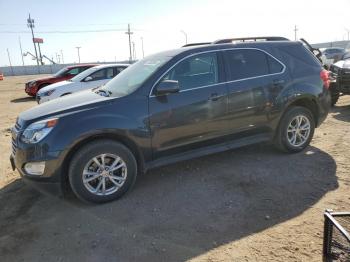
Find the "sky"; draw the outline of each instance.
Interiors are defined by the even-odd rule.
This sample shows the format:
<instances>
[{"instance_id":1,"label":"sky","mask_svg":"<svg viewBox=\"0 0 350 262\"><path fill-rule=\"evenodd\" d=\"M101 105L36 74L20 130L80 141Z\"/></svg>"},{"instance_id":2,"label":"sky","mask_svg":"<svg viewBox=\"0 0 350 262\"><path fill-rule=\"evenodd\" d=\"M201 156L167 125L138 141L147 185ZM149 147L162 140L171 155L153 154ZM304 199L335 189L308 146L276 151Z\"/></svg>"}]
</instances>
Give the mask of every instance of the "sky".
<instances>
[{"instance_id":1,"label":"sky","mask_svg":"<svg viewBox=\"0 0 350 262\"><path fill-rule=\"evenodd\" d=\"M298 27L297 38L304 38L312 43L347 40L350 27L349 11L350 7L350 0L339 0L331 2L322 0L291 0L287 1L279 0L239 0L178 0L174 1L162 0L122 0L84 0L61 0L57 1L33 0L29 1L19 0L12 1L0 0L0 66L9 65L8 49L12 65L22 65L22 60L19 41L21 41L23 52L35 53L30 31L27 24L28 13L35 21L34 36L43 38L44 42L41 46L42 53L56 61L62 53L64 63L73 63L78 62L77 46L81 47L80 52L81 62L96 62L129 60L129 47L128 36L125 32L129 23L133 33L131 39L135 46L136 59L143 58L142 45L142 38L144 54L147 55L169 49L177 48L185 44L187 34L188 43L213 41L222 38L256 36L283 36L294 40L294 26ZM28 55L24 59L25 65L36 64L33 60Z\"/></svg>"}]
</instances>

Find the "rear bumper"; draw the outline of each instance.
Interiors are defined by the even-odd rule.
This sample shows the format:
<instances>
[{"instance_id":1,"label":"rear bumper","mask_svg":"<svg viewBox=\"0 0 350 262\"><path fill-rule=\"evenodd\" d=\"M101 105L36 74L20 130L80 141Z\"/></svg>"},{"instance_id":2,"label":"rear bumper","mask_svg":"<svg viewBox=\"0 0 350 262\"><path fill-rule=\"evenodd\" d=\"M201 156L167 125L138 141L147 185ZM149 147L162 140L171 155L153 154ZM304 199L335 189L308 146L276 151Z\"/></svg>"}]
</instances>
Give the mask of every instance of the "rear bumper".
<instances>
[{"instance_id":1,"label":"rear bumper","mask_svg":"<svg viewBox=\"0 0 350 262\"><path fill-rule=\"evenodd\" d=\"M328 114L331 107L331 95L329 90L325 88L324 88L322 93L319 95L318 104L318 117L316 125L318 127L322 124L327 117Z\"/></svg>"}]
</instances>

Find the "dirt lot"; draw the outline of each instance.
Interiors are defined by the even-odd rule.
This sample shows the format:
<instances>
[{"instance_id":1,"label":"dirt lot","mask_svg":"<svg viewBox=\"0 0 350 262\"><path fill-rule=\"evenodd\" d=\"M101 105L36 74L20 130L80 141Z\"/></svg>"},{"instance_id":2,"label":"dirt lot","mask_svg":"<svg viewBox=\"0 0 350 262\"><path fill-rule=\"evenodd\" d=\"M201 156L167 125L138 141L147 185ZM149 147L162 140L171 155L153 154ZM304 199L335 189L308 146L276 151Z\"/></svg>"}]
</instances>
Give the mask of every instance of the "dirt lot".
<instances>
[{"instance_id":1,"label":"dirt lot","mask_svg":"<svg viewBox=\"0 0 350 262\"><path fill-rule=\"evenodd\" d=\"M265 144L252 146L180 163L153 170L140 177L132 192L118 201L98 206L84 204L72 197L62 199L40 193L23 183L16 172L11 171L8 159L10 152L10 128L19 112L36 105L35 101L27 97L23 89L24 82L32 77L9 77L0 83L0 261L7 261L234 261L321 261L323 218L323 209L350 210L350 97L343 97L329 115L326 121L316 132L311 146L304 152L292 155L282 154Z\"/></svg>"}]
</instances>

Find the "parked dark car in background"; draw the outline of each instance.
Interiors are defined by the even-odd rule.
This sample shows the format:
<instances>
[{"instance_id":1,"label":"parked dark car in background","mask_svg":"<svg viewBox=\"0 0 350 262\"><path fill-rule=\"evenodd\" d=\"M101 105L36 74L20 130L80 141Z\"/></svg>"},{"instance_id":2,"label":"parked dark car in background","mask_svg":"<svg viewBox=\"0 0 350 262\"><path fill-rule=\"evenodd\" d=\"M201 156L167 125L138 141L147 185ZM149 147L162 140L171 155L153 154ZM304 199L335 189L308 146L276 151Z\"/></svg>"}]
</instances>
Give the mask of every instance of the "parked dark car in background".
<instances>
[{"instance_id":1,"label":"parked dark car in background","mask_svg":"<svg viewBox=\"0 0 350 262\"><path fill-rule=\"evenodd\" d=\"M89 68L96 66L98 64L85 64L83 65L79 65L69 66L64 68L60 70L52 76L35 79L30 81L25 84L25 91L28 95L33 96L35 97L38 91L42 88L48 85L58 82L70 79Z\"/></svg>"},{"instance_id":2,"label":"parked dark car in background","mask_svg":"<svg viewBox=\"0 0 350 262\"><path fill-rule=\"evenodd\" d=\"M328 59L332 59L335 61L333 62L339 61L346 52L347 51L343 48L333 47L331 48L327 48L322 51L322 54Z\"/></svg>"},{"instance_id":3,"label":"parked dark car in background","mask_svg":"<svg viewBox=\"0 0 350 262\"><path fill-rule=\"evenodd\" d=\"M341 95L350 95L350 52L348 52L343 55L341 60L335 63L330 66L330 71L332 76L332 80L330 88L332 99L332 105L335 105Z\"/></svg>"},{"instance_id":4,"label":"parked dark car in background","mask_svg":"<svg viewBox=\"0 0 350 262\"><path fill-rule=\"evenodd\" d=\"M99 203L114 200L125 194L135 182L138 175L158 166L265 141L271 141L282 151L291 153L300 152L308 146L314 134L314 129L322 123L328 114L330 103L328 71L324 70L315 56L300 43L279 37L261 37L257 38L231 39L220 40L210 44L187 47L151 55L130 66L101 88L80 92L42 104L20 114L12 131L12 154L10 158L12 164L26 181L49 187L51 191L61 190L69 186L81 200Z\"/></svg>"}]
</instances>

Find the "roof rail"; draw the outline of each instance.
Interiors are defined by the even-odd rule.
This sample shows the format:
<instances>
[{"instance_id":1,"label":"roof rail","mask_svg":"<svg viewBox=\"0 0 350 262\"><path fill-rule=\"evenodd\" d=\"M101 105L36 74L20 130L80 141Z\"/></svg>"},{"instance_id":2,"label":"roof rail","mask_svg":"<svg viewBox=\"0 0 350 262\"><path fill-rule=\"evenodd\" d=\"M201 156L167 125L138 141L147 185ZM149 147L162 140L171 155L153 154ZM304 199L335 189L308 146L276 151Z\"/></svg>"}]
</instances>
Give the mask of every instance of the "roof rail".
<instances>
[{"instance_id":1,"label":"roof rail","mask_svg":"<svg viewBox=\"0 0 350 262\"><path fill-rule=\"evenodd\" d=\"M214 41L213 44L218 44L231 43L234 41L246 42L247 41L289 41L289 39L282 37L276 37L269 36L265 37L254 37L238 38L234 38L222 39Z\"/></svg>"},{"instance_id":2,"label":"roof rail","mask_svg":"<svg viewBox=\"0 0 350 262\"><path fill-rule=\"evenodd\" d=\"M202 42L198 43L193 43L187 44L181 47L189 47L193 46L202 45L213 44L210 42Z\"/></svg>"}]
</instances>

